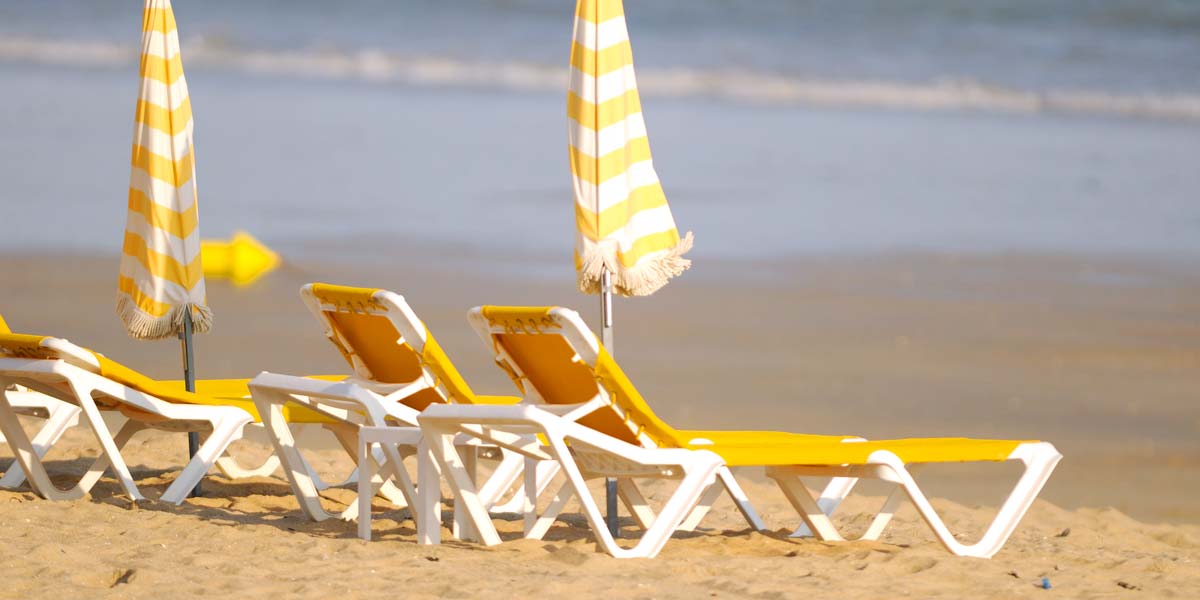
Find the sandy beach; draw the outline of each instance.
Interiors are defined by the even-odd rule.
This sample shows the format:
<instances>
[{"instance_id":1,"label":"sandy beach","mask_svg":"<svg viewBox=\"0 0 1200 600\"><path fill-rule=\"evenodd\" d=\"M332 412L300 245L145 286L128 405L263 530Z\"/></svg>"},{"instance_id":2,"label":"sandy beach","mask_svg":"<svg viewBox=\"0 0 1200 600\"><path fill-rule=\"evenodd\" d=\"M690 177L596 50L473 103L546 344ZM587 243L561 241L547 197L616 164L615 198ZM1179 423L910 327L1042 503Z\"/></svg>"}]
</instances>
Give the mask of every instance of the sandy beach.
<instances>
[{"instance_id":1,"label":"sandy beach","mask_svg":"<svg viewBox=\"0 0 1200 600\"><path fill-rule=\"evenodd\" d=\"M677 535L655 561L616 561L596 551L584 524L575 516L557 524L544 542L520 541L520 522L499 522L508 542L494 549L453 542L437 548L416 546L412 521L377 500L374 543L359 542L350 523L307 523L283 479L208 480L205 495L176 508L149 501L134 507L107 478L83 501L53 504L21 491L0 493L0 520L10 541L0 553L9 597L79 595L152 596L173 585L185 596L250 591L304 596L337 593L366 598L391 588L413 597L514 597L556 592L586 597L793 597L803 592L835 597L1022 597L1038 593L1044 576L1056 594L1072 597L1194 597L1200 590L1200 513L1192 499L1200 489L1200 418L1192 402L1200 379L1200 279L1182 265L1028 256L907 255L882 258L816 258L764 264L751 273L735 263L708 263L653 298L620 302L618 316L632 326L618 330L617 355L661 415L681 427L774 428L883 437L950 435L1047 439L1066 457L1011 541L992 561L956 558L939 547L909 507L881 542L832 544L786 538L796 520L779 492L758 473L744 474L772 533L750 533L724 499L697 533ZM344 365L298 300L297 287L313 279L390 288L406 296L478 391L507 393L510 385L465 324L465 310L478 303L562 304L594 318L594 299L580 296L567 283L487 274L466 278L397 258L384 265L291 264L245 290L213 280L209 300L221 309L214 333L198 337L198 374L204 378L252 376L261 370L295 373L343 373ZM4 280L3 313L15 330L64 336L159 378L178 378L178 344L132 342L110 312L114 258L7 256L0 260ZM986 524L1016 472L1003 466L931 469L921 477L954 528L976 533ZM177 473L186 449L182 435L151 432L135 440L126 456L148 497L156 497ZM49 459L62 474L80 473L92 451L87 434L74 430ZM839 512L842 522L863 525L880 492L869 487ZM345 474L349 463L327 448L315 454L320 469ZM263 456L268 447L253 439L239 444L242 455ZM350 497L336 489L325 494L333 507Z\"/></svg>"},{"instance_id":2,"label":"sandy beach","mask_svg":"<svg viewBox=\"0 0 1200 600\"><path fill-rule=\"evenodd\" d=\"M577 292L572 247L587 279L605 263L622 286L648 291L674 270L693 232L692 268L649 297L618 300L612 353L658 415L679 429L779 430L870 438L959 437L1051 441L1064 457L1006 546L990 560L957 557L943 549L913 508L905 504L880 541L831 543L789 538L800 518L760 468L736 473L768 528L753 532L725 497L694 532L678 532L653 560L616 560L599 550L573 502L541 541L524 540L517 515L496 517L503 543L493 548L454 540L420 547L409 511L375 498L372 543L359 540L353 522L307 520L282 473L240 480L210 472L200 495L175 506L159 500L189 459L182 432L141 431L122 453L147 500L132 502L109 475L79 501L47 502L26 487L0 491L0 598L312 597L491 598L1200 598L1200 169L1200 4L1175 0L838 2L654 0L577 16L571 0L354 1L284 0L178 2L173 14L124 0L0 2L0 313L15 332L63 337L159 380L182 379L180 343L129 338L175 330L164 301L202 303L213 309L214 328L195 340L196 375L202 379L250 378L264 371L300 375L350 373L298 298L310 281L386 289L402 293L479 395L518 394L465 319L477 304L572 307L596 330L600 300ZM978 539L1019 476L1019 464L925 464L916 477L962 542ZM228 239L245 230L280 254L283 266L247 288L210 275L202 286L196 259L203 241ZM60 485L77 481L98 454L94 435L75 427L50 451L46 465ZM889 489L866 481L834 516L850 537L865 530ZM353 467L330 435L314 428L303 439L309 462L329 481L342 480ZM251 429L231 452L251 465L272 452L261 431ZM321 493L328 510L343 510L354 494L334 487ZM0 442L0 474L13 468L12 449ZM626 514L621 522L627 543L639 530Z\"/></svg>"}]
</instances>

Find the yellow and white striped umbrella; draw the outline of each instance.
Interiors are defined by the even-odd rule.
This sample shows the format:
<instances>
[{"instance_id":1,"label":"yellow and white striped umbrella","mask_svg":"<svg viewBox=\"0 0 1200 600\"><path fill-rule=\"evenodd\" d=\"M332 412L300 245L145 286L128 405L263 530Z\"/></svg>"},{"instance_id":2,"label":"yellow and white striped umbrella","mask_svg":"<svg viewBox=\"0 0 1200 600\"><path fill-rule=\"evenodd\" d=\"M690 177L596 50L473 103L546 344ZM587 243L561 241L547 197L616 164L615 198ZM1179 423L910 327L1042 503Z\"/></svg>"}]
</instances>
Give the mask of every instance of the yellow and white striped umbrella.
<instances>
[{"instance_id":1,"label":"yellow and white striped umbrella","mask_svg":"<svg viewBox=\"0 0 1200 600\"><path fill-rule=\"evenodd\" d=\"M691 261L681 257L692 247L692 233L680 237L653 165L633 67L633 58L621 0L578 0L576 13L567 104L570 161L574 182L577 229L575 256L580 291L598 293L602 270L608 269L612 275L614 290L622 296L650 295L689 267Z\"/></svg>"},{"instance_id":2,"label":"yellow and white striped umbrella","mask_svg":"<svg viewBox=\"0 0 1200 600\"><path fill-rule=\"evenodd\" d=\"M182 330L185 316L190 309L196 333L209 330L212 316L207 306L200 254L191 108L183 72L177 28L170 0L146 0L143 18L142 55L140 65L141 82L134 129L127 221L119 276L117 310L132 337L146 339L170 337Z\"/></svg>"}]
</instances>

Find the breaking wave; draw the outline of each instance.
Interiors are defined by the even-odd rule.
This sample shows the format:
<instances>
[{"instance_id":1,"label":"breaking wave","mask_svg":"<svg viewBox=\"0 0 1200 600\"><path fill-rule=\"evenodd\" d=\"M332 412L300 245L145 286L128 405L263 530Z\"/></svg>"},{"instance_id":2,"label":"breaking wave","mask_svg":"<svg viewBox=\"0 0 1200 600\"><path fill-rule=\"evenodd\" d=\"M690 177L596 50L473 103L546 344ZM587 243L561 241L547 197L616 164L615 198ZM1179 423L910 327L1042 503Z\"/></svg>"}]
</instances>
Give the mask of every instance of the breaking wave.
<instances>
[{"instance_id":1,"label":"breaking wave","mask_svg":"<svg viewBox=\"0 0 1200 600\"><path fill-rule=\"evenodd\" d=\"M816 79L733 70L708 70L689 68L639 68L639 89L646 95L676 97L705 97L760 104L883 108L909 110L970 110L1007 113L1069 113L1193 121L1200 121L1200 94L1125 94L1102 91L1069 89L1038 91L996 86L969 79L948 79L922 83L885 81ZM515 90L561 92L566 89L566 67L523 62L468 61L450 57L404 55L369 49L357 51L327 50L275 51L238 48L200 38L184 40L186 63L190 68L205 68L274 76L353 80L416 85L497 88ZM137 64L137 49L115 43L0 37L0 61L14 63L117 68Z\"/></svg>"}]
</instances>

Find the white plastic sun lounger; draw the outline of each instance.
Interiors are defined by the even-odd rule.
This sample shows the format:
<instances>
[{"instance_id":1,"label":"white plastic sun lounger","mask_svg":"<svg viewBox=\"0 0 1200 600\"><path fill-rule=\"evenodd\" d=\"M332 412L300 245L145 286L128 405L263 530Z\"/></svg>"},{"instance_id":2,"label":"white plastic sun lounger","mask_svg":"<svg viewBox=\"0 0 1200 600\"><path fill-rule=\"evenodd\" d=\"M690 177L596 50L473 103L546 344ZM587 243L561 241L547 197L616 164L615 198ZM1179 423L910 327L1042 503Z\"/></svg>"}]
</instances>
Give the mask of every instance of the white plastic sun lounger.
<instances>
[{"instance_id":1,"label":"white plastic sun lounger","mask_svg":"<svg viewBox=\"0 0 1200 600\"><path fill-rule=\"evenodd\" d=\"M302 406L348 426L357 433L362 428L374 428L371 457L360 456L359 469L383 476L373 484L395 483L410 507L416 505L416 488L402 461L417 453L420 440L416 417L427 406L449 402L472 404L515 404L519 397L477 395L472 391L431 334L400 295L384 290L314 283L301 288L302 299L323 327L326 335L354 370L356 376L334 383L265 372L253 379L249 387L304 513L314 520L358 518L360 536L370 538L369 497L363 497L336 516L325 510L305 468L294 468L300 458L287 423L278 419L278 410L289 405ZM485 490L486 506L497 512L512 512L512 504L521 505L519 497L502 504L498 501L520 480L523 458L506 454L488 480ZM473 466L479 441L463 440L464 457ZM366 490L366 480L360 478L360 490ZM365 446L360 435L358 448Z\"/></svg>"},{"instance_id":2,"label":"white plastic sun lounger","mask_svg":"<svg viewBox=\"0 0 1200 600\"><path fill-rule=\"evenodd\" d=\"M549 422L571 421L612 439L643 449L681 449L709 451L722 459L705 485L716 485L722 466L761 466L777 481L805 524L822 540L842 540L829 517L799 478L809 476L837 477L836 491L826 498L836 504L860 478L875 478L897 486L862 538L875 540L884 530L902 497L910 499L939 542L950 551L962 556L991 557L1003 546L1062 457L1050 443L1036 441L941 438L869 441L847 436L813 436L775 432L687 432L674 429L657 417L621 370L574 311L550 307L482 307L471 312L471 319L529 395L533 387L540 401L555 406L560 416L503 415L494 410L465 406L438 406L424 412L419 421L439 433L455 431L497 443L498 437L534 427L544 434ZM940 463L1016 461L1026 469L979 542L964 545L952 535L911 475L912 466ZM433 452L445 470L459 502L464 502L484 543L494 543L499 538L489 537L483 515L472 507L472 488L463 481L452 458ZM608 462L588 458L583 470L595 476L613 476L626 481L643 475L618 460ZM657 525L658 519L639 497L634 515L647 528ZM573 451L575 461L580 461L580 452L572 442L551 453L568 474L572 468L563 448ZM617 455L623 447L601 444L594 437L585 443L587 454L598 448ZM525 534L532 537L542 533L536 516ZM585 495L585 489L572 479L567 493ZM546 511L547 518L563 508L557 498ZM592 523L595 535L611 550L598 523ZM592 500L582 500L590 521ZM526 456L543 457L528 447Z\"/></svg>"},{"instance_id":3,"label":"white plastic sun lounger","mask_svg":"<svg viewBox=\"0 0 1200 600\"><path fill-rule=\"evenodd\" d=\"M198 382L201 393L189 393L169 382L156 381L107 358L59 338L32 335L0 334L0 429L16 456L16 466L27 478L33 491L44 498L62 500L83 497L110 466L128 495L135 500L143 498L119 451L135 433L147 428L201 432L204 441L199 450L159 500L179 504L214 465L230 476L268 475L279 464L269 459L258 467L246 468L227 455L228 445L242 436L244 427L254 422L257 415L253 403L244 397L247 392L244 380L210 380ZM75 486L65 490L55 487L42 461L45 450L41 443L50 441L45 427L31 440L18 419L25 396L12 388L18 385L74 407L100 446L100 456ZM308 411L290 411L285 417L295 421L337 427L335 423ZM106 410L117 411L128 419L115 436L108 429L100 413Z\"/></svg>"}]
</instances>

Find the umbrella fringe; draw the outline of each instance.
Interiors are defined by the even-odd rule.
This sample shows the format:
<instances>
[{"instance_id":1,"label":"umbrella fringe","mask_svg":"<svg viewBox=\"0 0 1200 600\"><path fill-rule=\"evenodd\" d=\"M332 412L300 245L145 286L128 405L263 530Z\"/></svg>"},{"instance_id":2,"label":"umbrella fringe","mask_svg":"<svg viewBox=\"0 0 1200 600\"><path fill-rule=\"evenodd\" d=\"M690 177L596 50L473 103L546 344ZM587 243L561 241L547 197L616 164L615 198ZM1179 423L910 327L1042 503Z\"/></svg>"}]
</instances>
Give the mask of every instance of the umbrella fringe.
<instances>
[{"instance_id":1,"label":"umbrella fringe","mask_svg":"<svg viewBox=\"0 0 1200 600\"><path fill-rule=\"evenodd\" d=\"M684 254L691 250L693 245L693 234L689 231L677 245L643 261L631 268L623 268L617 259L615 250L612 246L598 245L589 248L581 258L581 264L578 274L578 287L581 292L588 294L600 294L600 277L605 268L613 274L614 292L621 296L644 296L652 294L667 284L670 279L681 274L691 266L691 260L683 258Z\"/></svg>"},{"instance_id":2,"label":"umbrella fringe","mask_svg":"<svg viewBox=\"0 0 1200 600\"><path fill-rule=\"evenodd\" d=\"M175 306L163 317L154 317L141 310L129 295L119 294L117 301L117 313L126 326L127 331L132 338L146 340L154 340L174 337L183 331L186 311L193 310L193 333L207 333L212 327L212 314L209 307L192 303Z\"/></svg>"}]
</instances>

